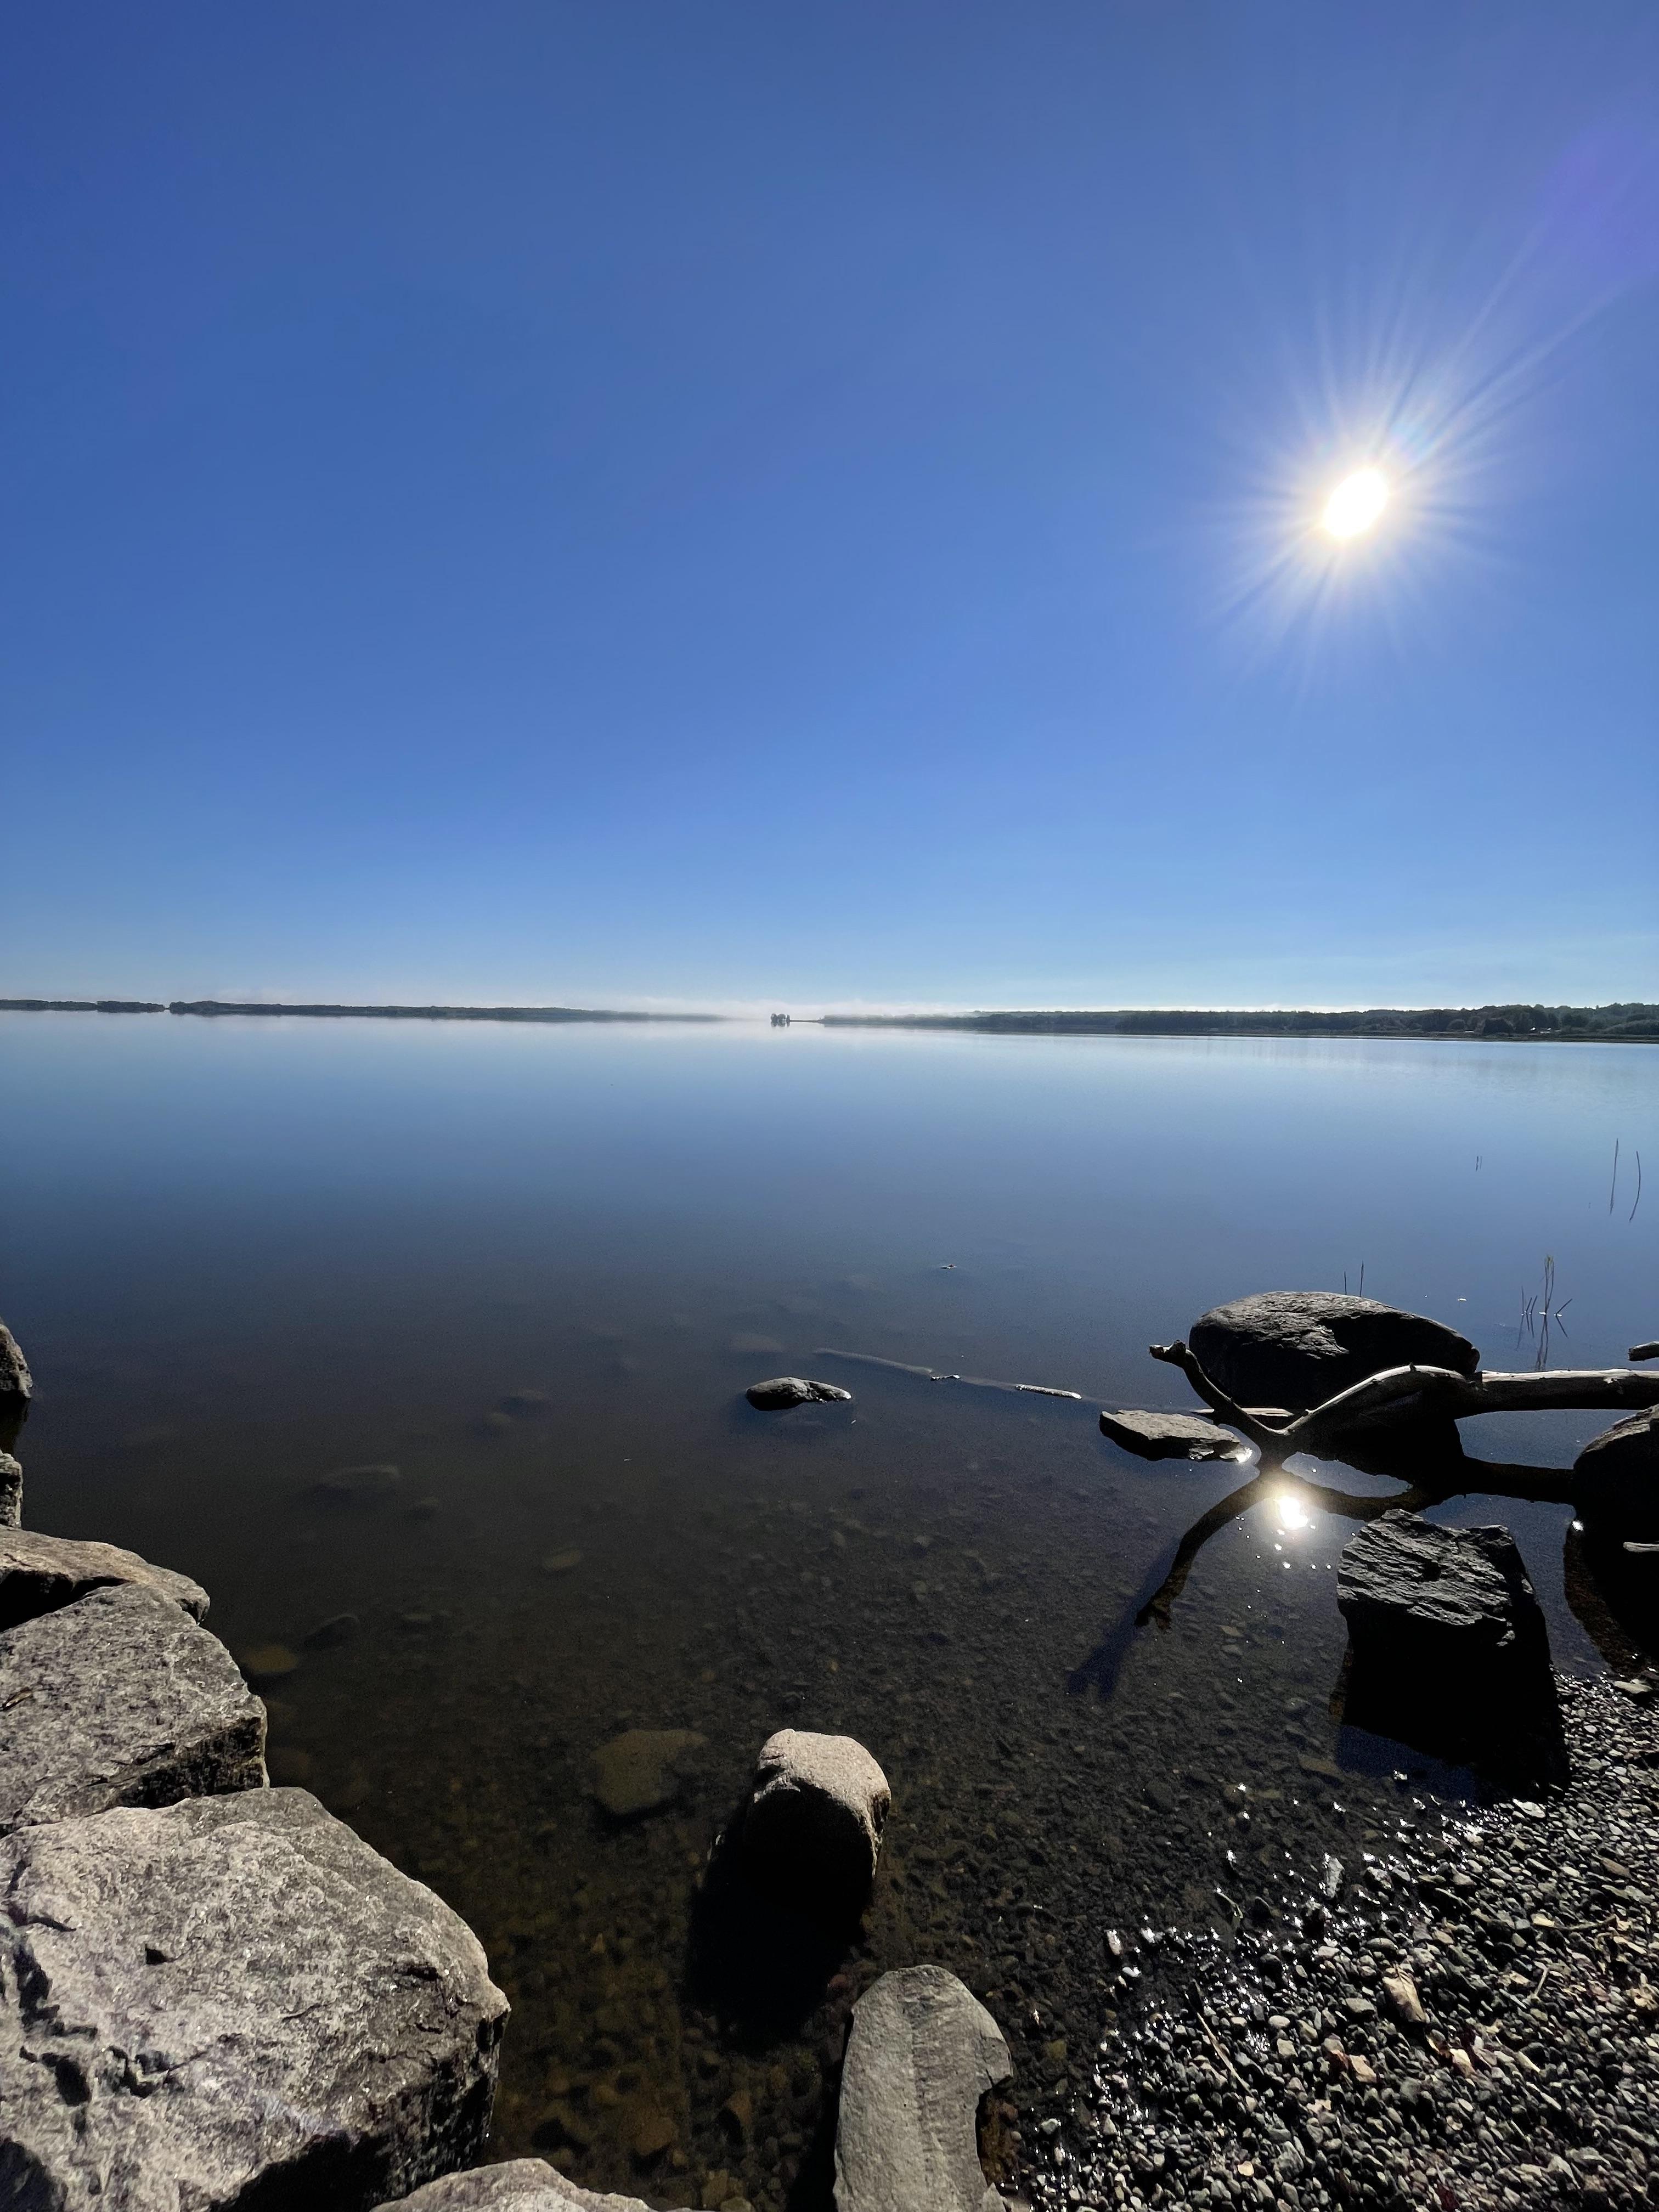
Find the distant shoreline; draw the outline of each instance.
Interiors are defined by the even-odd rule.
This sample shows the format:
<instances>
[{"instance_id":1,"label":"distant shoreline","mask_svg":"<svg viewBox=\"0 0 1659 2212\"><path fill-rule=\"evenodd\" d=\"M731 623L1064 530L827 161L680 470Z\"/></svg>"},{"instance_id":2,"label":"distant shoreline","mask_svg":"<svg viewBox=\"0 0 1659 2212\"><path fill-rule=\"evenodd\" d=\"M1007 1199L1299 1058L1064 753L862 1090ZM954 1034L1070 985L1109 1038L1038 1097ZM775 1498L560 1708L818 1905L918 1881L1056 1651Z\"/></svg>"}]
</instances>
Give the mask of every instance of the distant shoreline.
<instances>
[{"instance_id":1,"label":"distant shoreline","mask_svg":"<svg viewBox=\"0 0 1659 2212\"><path fill-rule=\"evenodd\" d=\"M1472 1008L1345 1010L1016 1010L930 1014L828 1014L818 1017L772 1016L774 1026L944 1030L1000 1035L1252 1038L1342 1037L1545 1042L1659 1042L1659 1004L1618 1002L1597 1007L1497 1005ZM625 1011L564 1006L400 1005L0 998L0 1012L407 1020L544 1024L614 1023L720 1024L743 1018L714 1013Z\"/></svg>"},{"instance_id":2,"label":"distant shoreline","mask_svg":"<svg viewBox=\"0 0 1659 2212\"><path fill-rule=\"evenodd\" d=\"M362 1018L387 1019L537 1023L617 1022L714 1023L726 1018L708 1013L646 1012L555 1006L495 1006L300 1004L201 1000L162 1002L112 1000L0 999L0 1012L52 1012L127 1014L167 1013L201 1017L255 1016L324 1018Z\"/></svg>"}]
</instances>

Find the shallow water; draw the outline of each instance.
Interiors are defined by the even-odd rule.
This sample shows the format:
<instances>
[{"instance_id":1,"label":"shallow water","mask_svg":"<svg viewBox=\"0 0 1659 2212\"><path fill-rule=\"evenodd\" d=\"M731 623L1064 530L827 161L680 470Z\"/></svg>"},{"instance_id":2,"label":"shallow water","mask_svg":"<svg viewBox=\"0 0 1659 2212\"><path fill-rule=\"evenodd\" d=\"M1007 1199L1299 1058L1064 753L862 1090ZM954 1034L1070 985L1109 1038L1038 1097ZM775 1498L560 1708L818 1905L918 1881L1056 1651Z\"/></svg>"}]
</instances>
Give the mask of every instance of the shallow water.
<instances>
[{"instance_id":1,"label":"shallow water","mask_svg":"<svg viewBox=\"0 0 1659 2212\"><path fill-rule=\"evenodd\" d=\"M1108 1926L1229 1918L1288 1863L1396 1803L1393 1749L1340 1735L1329 1707L1344 1650L1333 1568L1352 1526L1278 1497L1228 1525L1197 1556L1164 1632L1127 1625L1185 1528L1238 1484L1238 1469L1139 1462L1097 1434L1098 1404L1185 1405L1185 1382L1145 1355L1215 1302L1265 1287L1358 1287L1462 1327L1495 1366L1533 1364L1519 1311L1551 1255L1566 1329L1555 1364L1601 1364L1652 1333L1658 1190L1630 1218L1633 1152L1652 1136L1659 1058L1644 1048L969 1036L762 1029L452 1029L403 1024L0 1015L2 1311L31 1356L39 1395L20 1444L33 1526L120 1541L202 1579L231 1647L289 1646L299 1664L268 1684L275 1772L304 1784L468 1917L514 2003L498 2107L497 2151L547 2150L581 2179L677 2203L741 2193L757 2207L823 2202L825 2096L850 1998L882 1966L935 1957L983 1992L1018 2053L1022 2102L1060 2094L1085 2072L1105 2005ZM766 1733L786 1723L859 1735L892 1778L896 1806L867 1938L827 1983L761 1930L750 1982L734 1988L696 1929L696 1874ZM624 1726L696 1729L708 1741L680 1808L611 1830L586 1796L590 1752ZM1558 1665L1600 1663L1562 1588L1566 1509L1467 1497L1443 1512L1513 1528L1545 1601ZM1571 1414L1465 1425L1468 1449L1495 1459L1564 1466L1598 1421ZM781 1370L841 1381L856 1401L769 1418L743 1404L744 1384ZM1084 1405L983 1391L825 1358L823 1347L1085 1393ZM356 1505L307 1494L334 1468L392 1463L396 1485ZM356 1633L307 1647L313 1629L344 1613Z\"/></svg>"}]
</instances>

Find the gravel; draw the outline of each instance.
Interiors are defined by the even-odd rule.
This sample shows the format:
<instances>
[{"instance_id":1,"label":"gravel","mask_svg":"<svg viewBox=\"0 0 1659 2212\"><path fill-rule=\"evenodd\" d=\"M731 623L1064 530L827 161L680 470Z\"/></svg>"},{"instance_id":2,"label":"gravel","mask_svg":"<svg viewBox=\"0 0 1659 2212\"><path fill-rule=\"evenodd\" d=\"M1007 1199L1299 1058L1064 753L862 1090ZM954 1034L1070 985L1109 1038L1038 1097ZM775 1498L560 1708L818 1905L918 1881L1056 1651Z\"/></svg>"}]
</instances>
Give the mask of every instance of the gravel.
<instances>
[{"instance_id":1,"label":"gravel","mask_svg":"<svg viewBox=\"0 0 1659 2212\"><path fill-rule=\"evenodd\" d=\"M1659 1724L1652 1682L1560 1682L1572 1781L1546 1802L1429 1804L1399 1778L1397 1811L1348 1854L1296 1869L1300 1883L1243 1916L1234 1937L1154 1929L1122 1935L1123 1966L1091 2081L1068 2102L1023 2116L1020 2185L1039 2212L1166 2206L1314 2212L1332 2205L1457 2212L1570 2201L1593 2211L1659 2203Z\"/></svg>"}]
</instances>

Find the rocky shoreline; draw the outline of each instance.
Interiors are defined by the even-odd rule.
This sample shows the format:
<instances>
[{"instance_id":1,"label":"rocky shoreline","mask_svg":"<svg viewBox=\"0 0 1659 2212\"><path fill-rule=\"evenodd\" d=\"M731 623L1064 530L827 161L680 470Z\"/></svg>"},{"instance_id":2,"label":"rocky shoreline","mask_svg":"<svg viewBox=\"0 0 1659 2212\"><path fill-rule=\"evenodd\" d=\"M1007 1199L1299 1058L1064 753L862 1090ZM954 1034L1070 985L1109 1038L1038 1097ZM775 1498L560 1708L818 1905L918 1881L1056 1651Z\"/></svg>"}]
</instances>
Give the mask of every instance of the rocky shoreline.
<instances>
[{"instance_id":1,"label":"rocky shoreline","mask_svg":"<svg viewBox=\"0 0 1659 2212\"><path fill-rule=\"evenodd\" d=\"M1558 1683L1571 1780L1542 1801L1516 1797L1483 1807L1427 1803L1400 1778L1394 1819L1357 1828L1348 1856L1292 1869L1301 1893L1252 1900L1235 1938L1124 1930L1110 2020L1089 2092L1027 2129L1029 2191L1042 2212L1090 2206L1221 2208L1427 2207L1437 2212L1564 2202L1621 2208L1659 2202L1659 1709L1650 1680Z\"/></svg>"}]
</instances>

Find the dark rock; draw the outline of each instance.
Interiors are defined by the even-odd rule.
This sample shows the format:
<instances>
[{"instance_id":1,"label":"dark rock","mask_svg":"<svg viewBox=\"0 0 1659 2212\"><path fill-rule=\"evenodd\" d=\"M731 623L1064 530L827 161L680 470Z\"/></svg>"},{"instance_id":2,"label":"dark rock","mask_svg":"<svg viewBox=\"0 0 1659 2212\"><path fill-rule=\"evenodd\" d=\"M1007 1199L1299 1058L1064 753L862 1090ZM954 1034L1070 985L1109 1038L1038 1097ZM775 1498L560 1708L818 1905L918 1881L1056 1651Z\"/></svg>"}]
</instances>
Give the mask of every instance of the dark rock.
<instances>
[{"instance_id":1,"label":"dark rock","mask_svg":"<svg viewBox=\"0 0 1659 2212\"><path fill-rule=\"evenodd\" d=\"M542 2160L525 2159L477 2168L430 2182L385 2212L649 2212L640 2199L583 2191Z\"/></svg>"},{"instance_id":2,"label":"dark rock","mask_svg":"<svg viewBox=\"0 0 1659 2212\"><path fill-rule=\"evenodd\" d=\"M32 1378L21 1347L7 1326L0 1321L0 1397L12 1396L27 1401L32 1395Z\"/></svg>"},{"instance_id":3,"label":"dark rock","mask_svg":"<svg viewBox=\"0 0 1659 2212\"><path fill-rule=\"evenodd\" d=\"M327 2205L331 2212L363 2212L480 2154L486 2136L506 2004L469 1929L434 1895L398 1872L303 1792L252 1790L150 1810L122 1810L19 1831L0 1844L0 1885L9 1907L0 1924L0 2191L9 2202L70 2212Z\"/></svg>"},{"instance_id":4,"label":"dark rock","mask_svg":"<svg viewBox=\"0 0 1659 2212\"><path fill-rule=\"evenodd\" d=\"M1352 1654L1344 1717L1351 1723L1449 1756L1495 1754L1510 1763L1518 1752L1549 1770L1559 1741L1547 1629L1518 1549L1508 1529L1446 1528L1401 1510L1385 1513L1349 1540L1340 1559L1336 1595L1350 1632Z\"/></svg>"},{"instance_id":5,"label":"dark rock","mask_svg":"<svg viewBox=\"0 0 1659 2212\"><path fill-rule=\"evenodd\" d=\"M131 1583L154 1589L199 1621L209 1609L208 1594L186 1576L149 1564L134 1553L105 1543L48 1536L18 1528L0 1528L0 1629L8 1628L70 1603L94 1588Z\"/></svg>"},{"instance_id":6,"label":"dark rock","mask_svg":"<svg viewBox=\"0 0 1659 2212\"><path fill-rule=\"evenodd\" d=\"M1146 1460L1176 1458L1196 1462L1243 1459L1247 1449L1231 1431L1219 1427L1212 1421L1191 1414L1126 1410L1103 1410L1099 1416L1100 1431L1112 1442Z\"/></svg>"},{"instance_id":7,"label":"dark rock","mask_svg":"<svg viewBox=\"0 0 1659 2212\"><path fill-rule=\"evenodd\" d=\"M745 1394L750 1405L762 1411L786 1410L813 1401L851 1401L852 1393L837 1386L794 1376L772 1378L750 1386Z\"/></svg>"},{"instance_id":8,"label":"dark rock","mask_svg":"<svg viewBox=\"0 0 1659 2212\"><path fill-rule=\"evenodd\" d=\"M305 1495L323 1503L356 1506L369 1505L381 1501L398 1487L402 1479L398 1467L388 1462L341 1468L307 1485Z\"/></svg>"},{"instance_id":9,"label":"dark rock","mask_svg":"<svg viewBox=\"0 0 1659 2212\"><path fill-rule=\"evenodd\" d=\"M1659 1358L1659 1339L1629 1346L1627 1356L1632 1362L1643 1362Z\"/></svg>"},{"instance_id":10,"label":"dark rock","mask_svg":"<svg viewBox=\"0 0 1659 2212\"><path fill-rule=\"evenodd\" d=\"M1416 1363L1471 1375L1480 1367L1480 1352L1460 1334L1431 1319L1395 1310L1377 1301L1331 1292L1285 1291L1257 1294L1212 1309L1193 1325L1187 1341L1209 1377L1238 1403L1253 1406L1273 1403L1304 1410L1384 1370Z\"/></svg>"},{"instance_id":11,"label":"dark rock","mask_svg":"<svg viewBox=\"0 0 1659 2212\"><path fill-rule=\"evenodd\" d=\"M891 1797L887 1778L873 1756L854 1738L787 1729L775 1732L762 1747L741 1829L745 1870L760 1886L811 1915L833 1917L860 1910L869 1897Z\"/></svg>"},{"instance_id":12,"label":"dark rock","mask_svg":"<svg viewBox=\"0 0 1659 2212\"><path fill-rule=\"evenodd\" d=\"M22 1487L22 1470L19 1462L8 1453L0 1449L0 1528L15 1528L20 1525Z\"/></svg>"},{"instance_id":13,"label":"dark rock","mask_svg":"<svg viewBox=\"0 0 1659 2212\"><path fill-rule=\"evenodd\" d=\"M0 1633L0 1832L127 1806L162 1806L186 1796L263 1787L265 1713L223 1646L168 1598L142 1584L125 1583L94 1589L74 1602Z\"/></svg>"},{"instance_id":14,"label":"dark rock","mask_svg":"<svg viewBox=\"0 0 1659 2212\"><path fill-rule=\"evenodd\" d=\"M884 1974L855 2005L842 2073L835 2153L836 2212L1000 2212L1002 2199L987 2180L978 2156L975 2124L981 2099L1012 2079L1013 2068L1004 2039L989 2014L957 1978L937 1966L924 1965Z\"/></svg>"},{"instance_id":15,"label":"dark rock","mask_svg":"<svg viewBox=\"0 0 1659 2212\"><path fill-rule=\"evenodd\" d=\"M327 1617L305 1635L303 1641L306 1650L319 1650L334 1648L355 1638L362 1626L359 1616L349 1611Z\"/></svg>"},{"instance_id":16,"label":"dark rock","mask_svg":"<svg viewBox=\"0 0 1659 2212\"><path fill-rule=\"evenodd\" d=\"M1589 1441L1574 1461L1572 1489L1575 1508L1588 1529L1627 1540L1646 1541L1659 1538L1659 1409L1650 1409L1621 1421Z\"/></svg>"},{"instance_id":17,"label":"dark rock","mask_svg":"<svg viewBox=\"0 0 1659 2212\"><path fill-rule=\"evenodd\" d=\"M599 1747L592 1757L592 1791L602 1808L614 1820L631 1820L665 1808L678 1801L707 1739L696 1731L630 1729Z\"/></svg>"}]
</instances>

